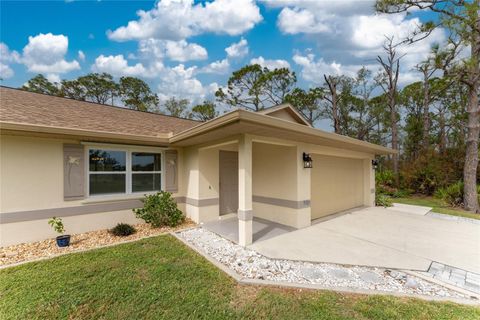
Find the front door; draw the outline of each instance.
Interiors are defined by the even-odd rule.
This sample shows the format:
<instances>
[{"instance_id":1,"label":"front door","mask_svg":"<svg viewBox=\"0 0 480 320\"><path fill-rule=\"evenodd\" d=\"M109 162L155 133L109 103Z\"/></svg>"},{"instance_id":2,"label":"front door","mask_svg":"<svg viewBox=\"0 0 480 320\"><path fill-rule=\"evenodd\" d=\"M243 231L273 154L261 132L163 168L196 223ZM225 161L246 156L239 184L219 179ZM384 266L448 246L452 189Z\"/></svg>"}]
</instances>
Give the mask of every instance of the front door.
<instances>
[{"instance_id":1,"label":"front door","mask_svg":"<svg viewBox=\"0 0 480 320\"><path fill-rule=\"evenodd\" d=\"M219 211L221 215L232 213L237 213L238 207L238 152L219 150L219 203Z\"/></svg>"}]
</instances>

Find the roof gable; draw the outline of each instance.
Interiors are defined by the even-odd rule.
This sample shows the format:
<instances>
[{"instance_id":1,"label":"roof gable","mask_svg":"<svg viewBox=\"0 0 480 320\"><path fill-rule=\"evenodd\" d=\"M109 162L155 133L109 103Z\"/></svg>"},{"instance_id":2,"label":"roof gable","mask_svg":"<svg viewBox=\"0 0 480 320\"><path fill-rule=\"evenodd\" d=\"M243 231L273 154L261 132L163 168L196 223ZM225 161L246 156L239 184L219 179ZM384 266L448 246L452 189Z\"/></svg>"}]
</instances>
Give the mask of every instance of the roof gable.
<instances>
[{"instance_id":1,"label":"roof gable","mask_svg":"<svg viewBox=\"0 0 480 320\"><path fill-rule=\"evenodd\" d=\"M290 104L286 103L265 109L258 112L258 113L269 116L282 119L288 121L312 127L310 123L299 111Z\"/></svg>"}]
</instances>

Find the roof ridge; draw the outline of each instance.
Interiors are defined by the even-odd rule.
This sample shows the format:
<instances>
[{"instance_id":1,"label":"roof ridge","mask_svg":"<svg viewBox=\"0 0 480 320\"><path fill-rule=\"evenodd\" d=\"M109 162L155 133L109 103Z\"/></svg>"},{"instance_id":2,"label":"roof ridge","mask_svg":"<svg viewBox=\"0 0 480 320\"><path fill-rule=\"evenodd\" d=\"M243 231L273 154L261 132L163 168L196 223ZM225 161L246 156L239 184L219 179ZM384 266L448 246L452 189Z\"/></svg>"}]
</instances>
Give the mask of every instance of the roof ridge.
<instances>
[{"instance_id":1,"label":"roof ridge","mask_svg":"<svg viewBox=\"0 0 480 320\"><path fill-rule=\"evenodd\" d=\"M57 96L55 95L43 93L35 92L24 90L20 88L16 88L3 85L0 85L0 88L11 90L19 91L23 93L32 94L37 94L43 96L55 98L64 99L71 101L82 103L86 103L99 106L106 107L114 108L120 110L128 111L139 112L146 114L175 118L176 119L184 120L201 123L202 121L174 116L172 115L168 115L154 112L137 110L119 106L99 103L90 101L79 100L68 97Z\"/></svg>"}]
</instances>

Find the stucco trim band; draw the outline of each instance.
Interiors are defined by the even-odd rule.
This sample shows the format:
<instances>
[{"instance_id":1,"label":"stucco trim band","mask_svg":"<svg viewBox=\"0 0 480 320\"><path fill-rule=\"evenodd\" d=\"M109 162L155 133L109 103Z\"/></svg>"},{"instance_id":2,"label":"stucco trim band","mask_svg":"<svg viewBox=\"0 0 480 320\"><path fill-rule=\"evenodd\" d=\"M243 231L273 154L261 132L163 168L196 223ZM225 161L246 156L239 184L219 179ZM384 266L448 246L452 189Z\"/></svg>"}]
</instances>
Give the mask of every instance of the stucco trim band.
<instances>
[{"instance_id":1,"label":"stucco trim band","mask_svg":"<svg viewBox=\"0 0 480 320\"><path fill-rule=\"evenodd\" d=\"M0 224L14 223L21 222L45 219L50 218L54 216L59 217L65 217L115 211L126 210L142 207L143 205L141 199L132 199L130 200L118 200L114 202L110 202L67 207L54 208L35 210L0 213ZM215 205L219 203L219 198L205 199L194 199L180 196L174 198L177 203L185 203L199 207Z\"/></svg>"},{"instance_id":2,"label":"stucco trim band","mask_svg":"<svg viewBox=\"0 0 480 320\"><path fill-rule=\"evenodd\" d=\"M260 196L253 195L253 202L261 203L294 209L300 209L309 208L310 206L310 200L303 200L299 201L276 198Z\"/></svg>"},{"instance_id":3,"label":"stucco trim band","mask_svg":"<svg viewBox=\"0 0 480 320\"><path fill-rule=\"evenodd\" d=\"M253 210L240 210L240 209L236 212L238 212L238 219L242 221L249 221L253 220Z\"/></svg>"},{"instance_id":4,"label":"stucco trim band","mask_svg":"<svg viewBox=\"0 0 480 320\"><path fill-rule=\"evenodd\" d=\"M0 213L0 224L22 222L36 220L47 219L54 216L59 217L64 217L82 215L124 210L142 207L142 203L141 200L136 199L132 200L128 200L105 203L66 207L24 211Z\"/></svg>"},{"instance_id":5,"label":"stucco trim band","mask_svg":"<svg viewBox=\"0 0 480 320\"><path fill-rule=\"evenodd\" d=\"M184 197L179 197L177 201L177 203L184 203L197 207L204 207L208 206L219 205L219 198L196 199L192 198Z\"/></svg>"}]
</instances>

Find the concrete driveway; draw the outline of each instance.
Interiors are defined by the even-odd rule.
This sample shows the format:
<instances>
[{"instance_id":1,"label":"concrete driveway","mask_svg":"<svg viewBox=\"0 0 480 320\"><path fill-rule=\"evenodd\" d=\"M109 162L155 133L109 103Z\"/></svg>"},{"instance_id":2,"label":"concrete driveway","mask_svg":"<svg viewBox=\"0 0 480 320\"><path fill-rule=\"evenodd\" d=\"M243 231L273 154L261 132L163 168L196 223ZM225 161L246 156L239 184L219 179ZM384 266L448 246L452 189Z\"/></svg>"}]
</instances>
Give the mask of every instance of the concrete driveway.
<instances>
[{"instance_id":1,"label":"concrete driveway","mask_svg":"<svg viewBox=\"0 0 480 320\"><path fill-rule=\"evenodd\" d=\"M272 258L371 266L426 271L433 261L471 272L480 273L480 225L462 221L451 221L404 211L400 208L393 208L387 209L376 207L355 210L350 213L322 222L315 224L310 227L283 234L267 240L255 242L250 247L260 253Z\"/></svg>"}]
</instances>

